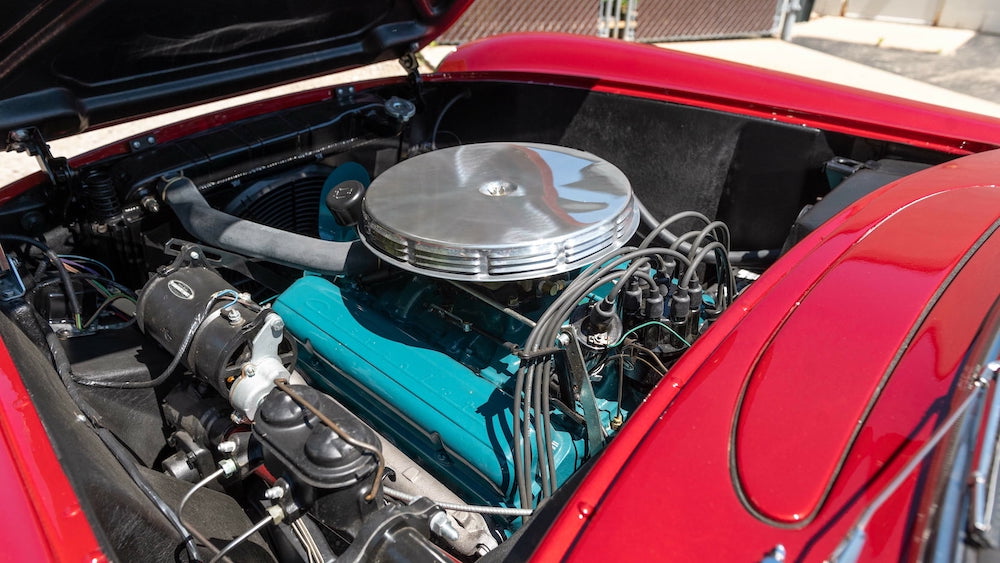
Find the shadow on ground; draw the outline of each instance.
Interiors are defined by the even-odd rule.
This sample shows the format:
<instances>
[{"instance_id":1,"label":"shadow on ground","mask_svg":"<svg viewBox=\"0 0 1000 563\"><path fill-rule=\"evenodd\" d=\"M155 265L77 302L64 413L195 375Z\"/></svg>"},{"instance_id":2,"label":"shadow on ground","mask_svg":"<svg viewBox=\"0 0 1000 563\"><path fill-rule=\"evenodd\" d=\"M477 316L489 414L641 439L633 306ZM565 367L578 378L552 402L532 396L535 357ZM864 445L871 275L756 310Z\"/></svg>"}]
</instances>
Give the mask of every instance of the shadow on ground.
<instances>
[{"instance_id":1,"label":"shadow on ground","mask_svg":"<svg viewBox=\"0 0 1000 563\"><path fill-rule=\"evenodd\" d=\"M793 43L848 60L856 62L993 102L1000 102L1000 36L977 34L952 54L928 53L904 49L886 48L863 44L809 37L793 38Z\"/></svg>"}]
</instances>

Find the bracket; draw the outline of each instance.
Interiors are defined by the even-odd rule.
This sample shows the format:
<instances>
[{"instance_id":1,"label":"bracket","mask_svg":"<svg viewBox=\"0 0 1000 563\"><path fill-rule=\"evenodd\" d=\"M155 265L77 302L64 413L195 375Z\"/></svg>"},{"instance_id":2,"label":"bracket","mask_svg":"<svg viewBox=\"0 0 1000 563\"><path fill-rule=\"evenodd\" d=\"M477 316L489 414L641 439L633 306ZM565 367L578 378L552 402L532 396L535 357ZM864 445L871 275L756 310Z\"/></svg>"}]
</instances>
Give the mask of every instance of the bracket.
<instances>
[{"instance_id":1,"label":"bracket","mask_svg":"<svg viewBox=\"0 0 1000 563\"><path fill-rule=\"evenodd\" d=\"M33 127L28 127L11 131L8 135L6 151L25 152L35 157L40 167L47 175L54 185L66 184L74 177L74 171L68 166L68 160L64 157L55 157L51 154L49 146L45 141L38 129Z\"/></svg>"}]
</instances>

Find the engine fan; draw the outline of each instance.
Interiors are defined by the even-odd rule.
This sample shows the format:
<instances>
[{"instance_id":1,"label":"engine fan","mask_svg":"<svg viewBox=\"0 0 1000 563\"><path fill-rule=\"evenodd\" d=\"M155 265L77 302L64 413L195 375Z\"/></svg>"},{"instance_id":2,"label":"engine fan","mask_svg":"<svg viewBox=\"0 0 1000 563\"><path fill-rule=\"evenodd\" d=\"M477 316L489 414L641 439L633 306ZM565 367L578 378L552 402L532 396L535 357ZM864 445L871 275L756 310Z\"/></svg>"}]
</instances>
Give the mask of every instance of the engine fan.
<instances>
[{"instance_id":1,"label":"engine fan","mask_svg":"<svg viewBox=\"0 0 1000 563\"><path fill-rule=\"evenodd\" d=\"M307 236L318 237L319 231L319 212L324 183L334 169L330 167L316 164L257 181L250 185L231 201L224 211L235 216L275 228Z\"/></svg>"}]
</instances>

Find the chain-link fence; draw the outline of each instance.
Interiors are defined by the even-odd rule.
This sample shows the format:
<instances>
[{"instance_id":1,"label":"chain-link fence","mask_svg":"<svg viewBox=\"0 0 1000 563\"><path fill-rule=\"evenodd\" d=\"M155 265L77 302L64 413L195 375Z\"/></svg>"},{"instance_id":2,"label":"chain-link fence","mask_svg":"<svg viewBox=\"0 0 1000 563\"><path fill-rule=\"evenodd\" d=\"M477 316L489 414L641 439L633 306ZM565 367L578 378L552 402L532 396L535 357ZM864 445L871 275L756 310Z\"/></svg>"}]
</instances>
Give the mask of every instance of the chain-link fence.
<instances>
[{"instance_id":1,"label":"chain-link fence","mask_svg":"<svg viewBox=\"0 0 1000 563\"><path fill-rule=\"evenodd\" d=\"M642 0L637 7L635 41L647 42L763 36L774 35L780 31L782 2L774 0L701 0L694 2L687 0Z\"/></svg>"},{"instance_id":2,"label":"chain-link fence","mask_svg":"<svg viewBox=\"0 0 1000 563\"><path fill-rule=\"evenodd\" d=\"M438 41L442 43L456 44L496 34L523 31L550 31L618 38L633 41L651 42L715 38L744 37L775 35L780 31L783 14L791 0L486 0L477 0L457 22Z\"/></svg>"},{"instance_id":3,"label":"chain-link fence","mask_svg":"<svg viewBox=\"0 0 1000 563\"><path fill-rule=\"evenodd\" d=\"M445 34L438 38L438 42L448 44L457 44L501 33L532 31L544 31L561 32L585 35L593 35L597 34L598 18L598 7L594 0L476 0Z\"/></svg>"}]
</instances>

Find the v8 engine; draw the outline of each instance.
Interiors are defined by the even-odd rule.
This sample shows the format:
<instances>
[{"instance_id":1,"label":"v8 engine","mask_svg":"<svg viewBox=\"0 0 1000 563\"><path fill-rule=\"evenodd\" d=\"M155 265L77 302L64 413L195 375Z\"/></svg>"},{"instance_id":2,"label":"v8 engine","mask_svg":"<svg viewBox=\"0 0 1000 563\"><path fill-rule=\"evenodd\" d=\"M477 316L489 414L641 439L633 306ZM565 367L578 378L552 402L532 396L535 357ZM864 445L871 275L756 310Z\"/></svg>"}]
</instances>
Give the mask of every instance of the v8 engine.
<instances>
[{"instance_id":1,"label":"v8 engine","mask_svg":"<svg viewBox=\"0 0 1000 563\"><path fill-rule=\"evenodd\" d=\"M324 525L355 539L374 522L385 522L385 500L430 497L448 510L425 524L462 555L484 554L516 530L531 512L606 444L671 362L732 299L736 286L727 263L727 234L724 224L708 221L669 249L651 245L670 223L662 224L636 247L626 246L639 225L640 208L623 173L592 154L562 147L527 143L482 143L434 151L397 164L367 186L354 178L326 187L325 200L344 240L350 227L384 266L338 275L307 272L264 308L229 285L200 253L221 252L185 246L174 264L161 270L143 289L138 307L138 323L204 381L231 401L235 422L251 424L252 431L240 444L249 460L261 462L279 488L283 515L311 514ZM176 186L166 183L164 199L177 202ZM707 274L712 290L700 279Z\"/></svg>"}]
</instances>

